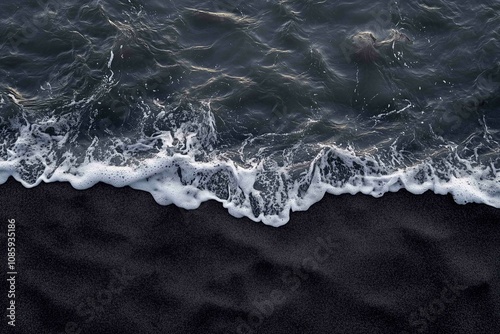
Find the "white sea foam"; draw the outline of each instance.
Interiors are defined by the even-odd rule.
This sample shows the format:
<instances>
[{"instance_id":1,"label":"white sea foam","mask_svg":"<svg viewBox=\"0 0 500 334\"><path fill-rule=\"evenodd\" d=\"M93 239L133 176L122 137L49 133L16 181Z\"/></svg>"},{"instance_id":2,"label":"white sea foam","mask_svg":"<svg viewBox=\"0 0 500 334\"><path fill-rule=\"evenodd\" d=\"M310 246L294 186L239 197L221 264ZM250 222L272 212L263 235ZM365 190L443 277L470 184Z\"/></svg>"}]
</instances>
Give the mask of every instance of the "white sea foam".
<instances>
[{"instance_id":1,"label":"white sea foam","mask_svg":"<svg viewBox=\"0 0 500 334\"><path fill-rule=\"evenodd\" d=\"M272 226L281 226L289 220L290 211L306 210L327 193L338 195L346 193L355 194L359 192L376 196L403 188L418 195L430 189L438 194L452 194L457 203L479 202L500 208L500 178L494 167L473 166L470 162L461 160L461 169L451 162L458 158L451 153L441 164L436 164L431 160L421 164L403 169L397 169L379 163L376 159L368 157L357 157L353 152L337 148L323 149L302 173L298 179L292 179L289 174L293 166L272 167L262 162L252 167L243 167L215 156L209 161L199 161L191 154L175 153L170 155L162 151L131 166L113 166L107 161L98 161L92 157L92 147L97 147L97 140L92 143L83 162L75 165L77 158L70 152L58 160L51 153L51 144L62 146L68 137L56 137L46 138L35 143L32 139L38 134L35 126L25 126L20 128L21 135L10 150L8 160L0 162L0 183L5 182L10 175L27 187L31 187L43 182L66 181L77 189L86 189L101 181L119 187L128 186L150 192L158 203L163 205L172 204L188 209L195 209L204 201L213 199L222 203L232 215L239 217L245 216ZM186 140L186 147L200 145L195 136ZM172 137L182 136L178 133L164 136L166 143L172 143ZM34 179L27 174L38 175Z\"/></svg>"},{"instance_id":2,"label":"white sea foam","mask_svg":"<svg viewBox=\"0 0 500 334\"><path fill-rule=\"evenodd\" d=\"M42 182L70 182L75 189L86 189L101 181L117 187L127 186L149 192L160 205L174 204L187 209L195 209L204 201L213 199L222 203L229 213L237 217L245 217L274 226L280 226L288 222L291 211L306 210L328 193L337 195L363 193L377 197L404 188L417 195L429 190L439 194L452 194L457 203L479 202L500 208L500 176L494 162L483 164L460 157L453 145L448 145L448 153L410 165L405 164L395 145L391 146L392 153L386 158L357 153L352 147L345 149L332 145L318 145L312 149L313 158L298 160L293 157L307 150L306 144L298 142L278 155L257 154L245 156L245 151L260 140L265 141L270 139L253 137L244 141L238 150L241 162L236 162L223 152L216 149L217 134L214 116L208 102L197 106L173 107L169 108L159 103L153 105L158 109L152 123L155 133L144 135L142 122L138 125L140 136L122 137L111 134L92 136L90 130L82 131L82 113L64 113L45 117L33 123L25 112L9 120L12 131L4 133L4 142L0 144L0 184L12 176L26 187L33 187ZM144 108L144 122L153 115L147 104ZM77 138L84 135L89 139L81 141ZM76 107L73 101L69 106Z\"/></svg>"}]
</instances>

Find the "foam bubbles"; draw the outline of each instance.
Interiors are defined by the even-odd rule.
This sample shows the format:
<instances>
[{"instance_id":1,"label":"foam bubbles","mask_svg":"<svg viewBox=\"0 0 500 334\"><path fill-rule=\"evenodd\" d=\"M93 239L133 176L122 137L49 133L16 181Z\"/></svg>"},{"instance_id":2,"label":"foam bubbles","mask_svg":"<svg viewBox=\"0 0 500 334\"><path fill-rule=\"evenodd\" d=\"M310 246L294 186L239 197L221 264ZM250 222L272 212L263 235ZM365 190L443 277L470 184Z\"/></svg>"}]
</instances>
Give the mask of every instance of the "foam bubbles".
<instances>
[{"instance_id":1,"label":"foam bubbles","mask_svg":"<svg viewBox=\"0 0 500 334\"><path fill-rule=\"evenodd\" d=\"M408 166L394 143L385 157L358 153L351 147L344 149L331 144L315 148L315 154L299 155L307 149L299 142L281 155L250 156L239 164L215 149L218 140L214 116L208 103L203 103L198 106L171 107L157 105L156 115L151 109L144 108L144 116L154 130L147 134L142 124L135 136L121 137L112 133L90 136L81 112L47 116L34 122L20 114L10 120L13 131L7 134L0 145L0 183L4 183L10 175L27 187L33 187L42 182L70 182L75 189L85 189L102 182L118 187L130 186L150 193L160 205L174 204L185 209L195 209L204 201L217 200L234 216L245 217L273 226L281 226L289 221L291 211L305 211L327 193L336 195L362 193L377 197L404 188L417 195L429 190L439 194L452 194L457 203L477 202L500 207L500 178L494 160L483 163L461 157L456 153L456 145L447 145L449 152ZM243 149L254 144L254 138L245 141L239 153L243 156ZM111 53L109 65L114 57Z\"/></svg>"}]
</instances>

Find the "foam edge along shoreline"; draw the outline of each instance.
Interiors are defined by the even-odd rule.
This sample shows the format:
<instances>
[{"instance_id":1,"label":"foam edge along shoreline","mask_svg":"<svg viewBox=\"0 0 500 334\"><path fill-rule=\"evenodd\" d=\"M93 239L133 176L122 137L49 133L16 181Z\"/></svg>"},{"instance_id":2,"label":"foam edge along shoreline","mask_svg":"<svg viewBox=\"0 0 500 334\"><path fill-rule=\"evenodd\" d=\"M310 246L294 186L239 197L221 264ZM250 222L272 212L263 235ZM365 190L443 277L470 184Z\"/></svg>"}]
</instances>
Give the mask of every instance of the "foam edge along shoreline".
<instances>
[{"instance_id":1,"label":"foam edge along shoreline","mask_svg":"<svg viewBox=\"0 0 500 334\"><path fill-rule=\"evenodd\" d=\"M435 161L430 160L412 167L398 168L387 166L375 158L358 157L351 151L330 148L323 150L310 164L307 170L302 170L300 177L294 180L285 167L267 168L263 162L251 168L243 168L230 161L197 162L191 157L179 154L168 156L159 154L155 159L146 159L137 167L107 166L101 162L89 162L76 168L66 161L48 173L41 174L34 183L27 183L16 169L15 161L0 162L0 185L11 176L28 188L36 186L41 182L69 182L76 189L87 189L100 181L118 187L128 186L151 193L155 200L162 205L174 204L185 209L195 209L204 201L217 200L235 217L247 217L254 221L277 227L289 222L290 211L305 211L312 205L322 199L326 192L334 195L361 193L378 197L388 192L395 192L403 188L414 194L421 194L429 190L442 195L450 193L458 204L474 202L500 208L500 179L493 163L483 166L460 158L457 154L450 153L446 159Z\"/></svg>"}]
</instances>

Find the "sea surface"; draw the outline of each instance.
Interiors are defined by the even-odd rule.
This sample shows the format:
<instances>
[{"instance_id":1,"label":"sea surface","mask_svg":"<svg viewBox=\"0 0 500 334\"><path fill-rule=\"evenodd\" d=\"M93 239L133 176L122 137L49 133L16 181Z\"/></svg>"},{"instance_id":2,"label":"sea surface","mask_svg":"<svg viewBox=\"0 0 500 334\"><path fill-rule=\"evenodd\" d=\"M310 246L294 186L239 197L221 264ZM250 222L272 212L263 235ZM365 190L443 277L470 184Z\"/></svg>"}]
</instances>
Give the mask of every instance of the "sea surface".
<instances>
[{"instance_id":1,"label":"sea surface","mask_svg":"<svg viewBox=\"0 0 500 334\"><path fill-rule=\"evenodd\" d=\"M477 202L500 208L500 1L325 1L295 0L147 1L3 0L0 15L0 184L12 176L28 188L44 182L64 181L81 190L100 182L150 191L157 202L191 209L212 198L222 203L232 215L279 227L287 222L291 211L306 210L326 194L363 193L378 196L404 188L417 195L429 190L439 194L451 193L457 203Z\"/></svg>"}]
</instances>

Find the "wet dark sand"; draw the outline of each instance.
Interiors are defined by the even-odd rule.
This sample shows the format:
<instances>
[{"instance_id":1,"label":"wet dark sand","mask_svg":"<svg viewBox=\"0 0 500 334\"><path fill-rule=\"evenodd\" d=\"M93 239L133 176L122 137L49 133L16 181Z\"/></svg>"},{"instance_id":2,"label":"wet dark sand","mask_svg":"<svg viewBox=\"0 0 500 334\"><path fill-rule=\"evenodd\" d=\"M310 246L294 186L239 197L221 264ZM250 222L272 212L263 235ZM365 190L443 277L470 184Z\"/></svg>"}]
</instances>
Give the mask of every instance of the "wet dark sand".
<instances>
[{"instance_id":1,"label":"wet dark sand","mask_svg":"<svg viewBox=\"0 0 500 334\"><path fill-rule=\"evenodd\" d=\"M288 224L279 229L232 217L218 202L208 202L192 211L157 204L148 193L100 184L80 192L65 183L45 184L28 190L11 180L0 187L0 198L2 283L0 289L2 313L1 333L260 333L498 333L500 326L500 210L480 204L457 205L450 196L440 196L428 193L416 196L404 191L388 194L378 199L363 195L327 196L308 211L293 213ZM7 327L6 239L7 219L16 219L17 280L16 285L16 328Z\"/></svg>"}]
</instances>

